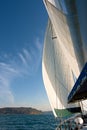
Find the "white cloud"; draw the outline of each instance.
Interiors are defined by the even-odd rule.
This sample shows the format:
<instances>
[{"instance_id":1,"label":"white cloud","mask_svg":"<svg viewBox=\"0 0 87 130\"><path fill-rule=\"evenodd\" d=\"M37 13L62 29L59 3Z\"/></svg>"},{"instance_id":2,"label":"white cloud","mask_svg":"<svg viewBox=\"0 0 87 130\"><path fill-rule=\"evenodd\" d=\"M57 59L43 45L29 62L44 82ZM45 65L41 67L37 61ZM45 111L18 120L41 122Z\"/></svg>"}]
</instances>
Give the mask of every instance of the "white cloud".
<instances>
[{"instance_id":1,"label":"white cloud","mask_svg":"<svg viewBox=\"0 0 87 130\"><path fill-rule=\"evenodd\" d=\"M42 46L39 39L37 38L35 42L34 46L27 48L22 48L20 53L19 51L15 56L15 59L13 55L13 58L10 58L6 53L4 57L4 54L2 58L5 58L6 57L8 60L5 62L6 59L4 61L4 62L0 62L0 107L2 103L4 107L6 105L8 104L10 106L14 106L14 96L11 89L11 84L15 77L16 78L17 78L21 76L33 75L38 69L40 64L42 52ZM9 59L7 58L9 57Z\"/></svg>"},{"instance_id":2,"label":"white cloud","mask_svg":"<svg viewBox=\"0 0 87 130\"><path fill-rule=\"evenodd\" d=\"M26 67L27 66L27 62L26 59L22 53L19 53L19 56L22 62L22 65L23 63Z\"/></svg>"},{"instance_id":3,"label":"white cloud","mask_svg":"<svg viewBox=\"0 0 87 130\"><path fill-rule=\"evenodd\" d=\"M32 59L31 55L28 50L24 49L23 50L24 54L26 58L26 60L32 61L30 60Z\"/></svg>"},{"instance_id":4,"label":"white cloud","mask_svg":"<svg viewBox=\"0 0 87 130\"><path fill-rule=\"evenodd\" d=\"M16 71L7 64L3 63L0 63L0 107L2 102L4 104L2 105L7 104L12 104L13 106L14 102L14 98L9 86L10 86L10 85L12 78L16 73Z\"/></svg>"},{"instance_id":5,"label":"white cloud","mask_svg":"<svg viewBox=\"0 0 87 130\"><path fill-rule=\"evenodd\" d=\"M42 50L42 43L41 43L39 38L37 38L36 41L36 46L38 49L40 53Z\"/></svg>"},{"instance_id":6,"label":"white cloud","mask_svg":"<svg viewBox=\"0 0 87 130\"><path fill-rule=\"evenodd\" d=\"M31 47L31 46L28 48L23 48L21 52L21 53L18 54L19 59L21 66L19 69L20 73L22 73L22 75L25 74L31 75L37 72L38 68L39 67L42 55L42 44L40 42L39 38L36 38L36 40L34 46Z\"/></svg>"}]
</instances>

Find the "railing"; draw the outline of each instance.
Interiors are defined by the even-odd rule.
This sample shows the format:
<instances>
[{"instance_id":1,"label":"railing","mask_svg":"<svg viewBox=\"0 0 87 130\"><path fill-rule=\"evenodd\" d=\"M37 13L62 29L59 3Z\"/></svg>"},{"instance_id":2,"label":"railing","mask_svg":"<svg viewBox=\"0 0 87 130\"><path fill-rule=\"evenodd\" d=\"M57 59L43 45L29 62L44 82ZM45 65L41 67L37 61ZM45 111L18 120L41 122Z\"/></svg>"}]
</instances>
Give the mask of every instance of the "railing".
<instances>
[{"instance_id":1,"label":"railing","mask_svg":"<svg viewBox=\"0 0 87 130\"><path fill-rule=\"evenodd\" d=\"M77 117L81 117L80 113L79 115L77 115L75 116L62 121L60 121L60 123L55 130L74 130L76 128L79 130L81 129L79 128L83 125L79 124L78 125L75 121L75 120Z\"/></svg>"}]
</instances>

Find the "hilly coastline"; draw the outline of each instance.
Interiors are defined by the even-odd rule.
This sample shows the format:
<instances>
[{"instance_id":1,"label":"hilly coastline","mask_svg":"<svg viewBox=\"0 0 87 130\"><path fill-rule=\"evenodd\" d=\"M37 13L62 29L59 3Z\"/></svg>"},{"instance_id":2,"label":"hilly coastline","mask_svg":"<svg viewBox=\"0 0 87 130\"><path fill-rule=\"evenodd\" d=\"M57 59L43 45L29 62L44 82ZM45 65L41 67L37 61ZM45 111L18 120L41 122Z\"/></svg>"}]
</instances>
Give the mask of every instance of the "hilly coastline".
<instances>
[{"instance_id":1,"label":"hilly coastline","mask_svg":"<svg viewBox=\"0 0 87 130\"><path fill-rule=\"evenodd\" d=\"M29 114L27 115L35 114L33 115L37 114L41 114L43 112L34 108L28 107L30 108L26 107L7 107L5 108L0 108L0 114Z\"/></svg>"}]
</instances>

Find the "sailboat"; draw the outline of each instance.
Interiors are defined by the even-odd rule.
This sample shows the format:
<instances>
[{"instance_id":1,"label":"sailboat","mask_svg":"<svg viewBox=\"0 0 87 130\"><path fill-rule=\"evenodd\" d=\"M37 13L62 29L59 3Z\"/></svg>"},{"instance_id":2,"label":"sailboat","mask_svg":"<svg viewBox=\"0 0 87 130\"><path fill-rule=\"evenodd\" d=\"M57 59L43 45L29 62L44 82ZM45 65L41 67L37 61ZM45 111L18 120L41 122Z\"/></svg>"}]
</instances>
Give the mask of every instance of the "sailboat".
<instances>
[{"instance_id":1,"label":"sailboat","mask_svg":"<svg viewBox=\"0 0 87 130\"><path fill-rule=\"evenodd\" d=\"M77 115L86 115L87 113L87 84L87 35L87 12L87 0L43 0L45 6L49 17L48 20L45 36L43 52L42 67L42 71L44 84L49 100L54 116L60 118L67 117L67 119L76 119Z\"/></svg>"}]
</instances>

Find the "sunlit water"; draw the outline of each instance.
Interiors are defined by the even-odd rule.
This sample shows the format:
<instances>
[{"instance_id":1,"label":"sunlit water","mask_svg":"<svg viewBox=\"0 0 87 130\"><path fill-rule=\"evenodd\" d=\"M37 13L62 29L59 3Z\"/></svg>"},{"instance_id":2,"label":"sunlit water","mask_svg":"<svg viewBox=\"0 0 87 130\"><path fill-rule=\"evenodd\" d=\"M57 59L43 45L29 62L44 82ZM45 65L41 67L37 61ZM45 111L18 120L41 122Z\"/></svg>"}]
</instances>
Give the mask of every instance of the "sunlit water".
<instances>
[{"instance_id":1,"label":"sunlit water","mask_svg":"<svg viewBox=\"0 0 87 130\"><path fill-rule=\"evenodd\" d=\"M58 121L56 121L56 120L52 114L48 115L50 114L33 115L21 115L18 114L14 115L0 115L0 130L55 130L56 126L58 125Z\"/></svg>"}]
</instances>

